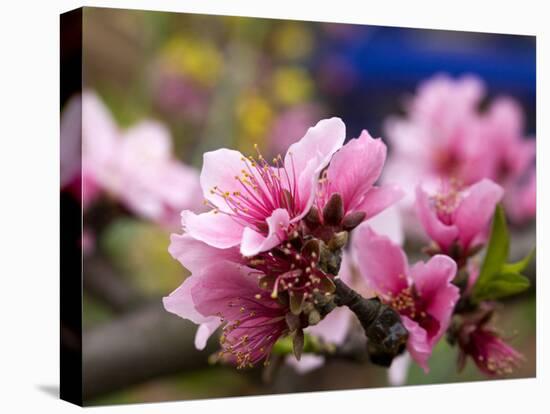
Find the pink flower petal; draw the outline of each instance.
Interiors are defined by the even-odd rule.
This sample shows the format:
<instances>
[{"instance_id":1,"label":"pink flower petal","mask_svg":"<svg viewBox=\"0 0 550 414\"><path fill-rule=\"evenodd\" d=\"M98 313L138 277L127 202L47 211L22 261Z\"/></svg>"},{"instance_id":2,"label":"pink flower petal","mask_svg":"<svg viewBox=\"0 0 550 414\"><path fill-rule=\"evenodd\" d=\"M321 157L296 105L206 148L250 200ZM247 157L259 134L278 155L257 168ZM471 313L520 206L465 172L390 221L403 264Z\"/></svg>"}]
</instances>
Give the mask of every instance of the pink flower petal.
<instances>
[{"instance_id":1,"label":"pink flower petal","mask_svg":"<svg viewBox=\"0 0 550 414\"><path fill-rule=\"evenodd\" d=\"M427 364L427 361L431 355L432 351L432 347L429 345L426 331L420 327L418 323L405 316L401 317L403 324L409 333L409 338L407 344L407 349L414 361L427 373L429 372L429 368Z\"/></svg>"},{"instance_id":2,"label":"pink flower petal","mask_svg":"<svg viewBox=\"0 0 550 414\"><path fill-rule=\"evenodd\" d=\"M221 191L230 193L242 191L242 187L239 181L235 177L242 177L242 170L246 168L244 157L240 152L223 148L215 151L207 152L203 155L203 165L200 177L200 182L204 197L222 211L227 212L231 211L229 207L221 196L216 194L211 194L215 187Z\"/></svg>"},{"instance_id":3,"label":"pink flower petal","mask_svg":"<svg viewBox=\"0 0 550 414\"><path fill-rule=\"evenodd\" d=\"M284 361L289 365L298 373L302 375L306 374L324 365L325 361L325 357L312 354L304 354L299 361L292 355L288 355Z\"/></svg>"},{"instance_id":4,"label":"pink flower petal","mask_svg":"<svg viewBox=\"0 0 550 414\"><path fill-rule=\"evenodd\" d=\"M170 238L170 244L168 248L169 253L187 269L193 273L198 272L206 266L212 263L213 260L227 260L237 263L242 258L237 247L225 249L221 249L213 247L192 237L188 234L178 235L180 234L172 234Z\"/></svg>"},{"instance_id":5,"label":"pink flower petal","mask_svg":"<svg viewBox=\"0 0 550 414\"><path fill-rule=\"evenodd\" d=\"M404 192L398 187L394 185L385 185L381 187L371 187L369 191L364 196L360 203L355 208L355 210L365 212L367 219L375 216L398 201L404 196Z\"/></svg>"},{"instance_id":6,"label":"pink flower petal","mask_svg":"<svg viewBox=\"0 0 550 414\"><path fill-rule=\"evenodd\" d=\"M297 142L291 145L288 150L284 160L285 167L291 176L296 178L296 182L300 198L301 216L307 214L313 202L317 180L320 173L329 163L333 154L340 149L344 142L345 138L345 126L341 119L337 118L332 118L319 121L314 127L309 128L305 135Z\"/></svg>"},{"instance_id":7,"label":"pink flower petal","mask_svg":"<svg viewBox=\"0 0 550 414\"><path fill-rule=\"evenodd\" d=\"M210 337L222 323L220 319L216 317L210 317L208 322L200 324L198 328L196 334L194 343L197 350L203 350L206 346L207 342Z\"/></svg>"},{"instance_id":8,"label":"pink flower petal","mask_svg":"<svg viewBox=\"0 0 550 414\"><path fill-rule=\"evenodd\" d=\"M198 273L186 278L184 282L174 291L168 296L163 298L163 304L166 310L192 322L199 324L211 322L211 318L201 313L197 310L191 294L192 289L200 282L202 275Z\"/></svg>"},{"instance_id":9,"label":"pink flower petal","mask_svg":"<svg viewBox=\"0 0 550 414\"><path fill-rule=\"evenodd\" d=\"M243 227L232 218L224 213L216 213L212 211L198 215L190 211L182 211L182 224L185 230L191 237L204 242L211 246L223 249L238 245L241 241L243 231Z\"/></svg>"},{"instance_id":10,"label":"pink flower petal","mask_svg":"<svg viewBox=\"0 0 550 414\"><path fill-rule=\"evenodd\" d=\"M397 206L393 206L386 209L374 217L369 219L366 222L373 231L380 235L387 236L394 243L398 245L403 245L404 239L404 233L401 214Z\"/></svg>"},{"instance_id":11,"label":"pink flower petal","mask_svg":"<svg viewBox=\"0 0 550 414\"><path fill-rule=\"evenodd\" d=\"M142 121L124 132L121 142L121 155L125 156L140 157L144 157L148 159L165 160L171 158L172 144L170 134L167 128L158 122L150 121Z\"/></svg>"},{"instance_id":12,"label":"pink flower petal","mask_svg":"<svg viewBox=\"0 0 550 414\"><path fill-rule=\"evenodd\" d=\"M242 315L240 307L235 304L241 298L253 299L255 294L262 292L258 286L257 280L257 276L252 274L250 269L244 266L229 262L223 261L217 261L206 267L202 272L196 283L191 287L191 294L197 311L205 316L212 316L223 315L224 319L228 321L239 319Z\"/></svg>"},{"instance_id":13,"label":"pink flower petal","mask_svg":"<svg viewBox=\"0 0 550 414\"><path fill-rule=\"evenodd\" d=\"M390 367L388 370L388 381L390 385L395 386L401 386L406 382L411 361L410 353L406 352L405 353L394 358Z\"/></svg>"},{"instance_id":14,"label":"pink flower petal","mask_svg":"<svg viewBox=\"0 0 550 414\"><path fill-rule=\"evenodd\" d=\"M430 238L438 244L442 250L446 251L456 239L459 231L457 227L453 225L447 225L441 222L438 217L431 204L428 194L419 186L417 186L416 193L416 209L418 217L424 229Z\"/></svg>"},{"instance_id":15,"label":"pink flower petal","mask_svg":"<svg viewBox=\"0 0 550 414\"><path fill-rule=\"evenodd\" d=\"M348 309L344 307L339 307L330 312L327 316L316 325L306 328L306 332L319 337L330 344L341 345L344 341L347 335L350 326L352 315Z\"/></svg>"},{"instance_id":16,"label":"pink flower petal","mask_svg":"<svg viewBox=\"0 0 550 414\"><path fill-rule=\"evenodd\" d=\"M276 209L269 218L265 219L268 226L268 233L267 237L255 231L248 227L244 229L242 236L241 253L243 256L250 257L255 255L261 252L269 250L281 243L281 241L285 239L286 231L290 222L288 211L284 209Z\"/></svg>"},{"instance_id":17,"label":"pink flower petal","mask_svg":"<svg viewBox=\"0 0 550 414\"><path fill-rule=\"evenodd\" d=\"M348 284L352 284L353 280L352 265L353 267L354 259L351 254L348 250L344 250L342 256L342 260L338 276L344 283Z\"/></svg>"},{"instance_id":18,"label":"pink flower petal","mask_svg":"<svg viewBox=\"0 0 550 414\"><path fill-rule=\"evenodd\" d=\"M520 105L513 99L502 97L497 97L491 104L487 112L487 120L493 130L498 131L498 140L505 140L509 142L501 142L499 143L505 146L514 143L509 140L511 140L522 135L524 127L524 117Z\"/></svg>"},{"instance_id":19,"label":"pink flower petal","mask_svg":"<svg viewBox=\"0 0 550 414\"><path fill-rule=\"evenodd\" d=\"M195 336L195 345L197 349L204 349L208 339L212 334L222 323L216 312L204 312L208 307L208 303L205 299L205 296L197 295L197 290L201 292L203 283L221 276L222 267L226 269L227 278L238 284L234 287L238 290L247 292L251 287L249 282L246 279L243 284L240 284L242 275L240 267L234 264L228 265L221 260L198 270L186 279L183 284L168 296L163 298L163 303L166 310L188 320L200 325ZM228 300L222 300L216 305L222 308L227 305ZM226 298L234 293L235 289L224 292L227 295L222 297Z\"/></svg>"},{"instance_id":20,"label":"pink flower petal","mask_svg":"<svg viewBox=\"0 0 550 414\"><path fill-rule=\"evenodd\" d=\"M330 183L331 191L340 193L343 199L345 212L349 212L356 209L366 193L368 192L379 177L386 158L386 146L381 139L373 139L365 129L361 134L359 138L351 140L338 151L333 156L327 171L327 177Z\"/></svg>"},{"instance_id":21,"label":"pink flower petal","mask_svg":"<svg viewBox=\"0 0 550 414\"><path fill-rule=\"evenodd\" d=\"M456 211L455 222L456 226L459 230L459 238L463 248L468 248L475 237L483 233L486 229L494 212L496 206L503 196L503 189L497 184L487 179L483 179L470 187L465 193L462 201Z\"/></svg>"},{"instance_id":22,"label":"pink flower petal","mask_svg":"<svg viewBox=\"0 0 550 414\"><path fill-rule=\"evenodd\" d=\"M439 328L437 333L428 339L429 345L433 347L438 341L448 328L454 307L460 296L459 289L451 283L456 274L457 268L456 263L447 256L441 255L435 255L427 263L419 262L410 268L410 274L417 292L422 300L426 305L426 312L433 317L439 322Z\"/></svg>"},{"instance_id":23,"label":"pink flower petal","mask_svg":"<svg viewBox=\"0 0 550 414\"><path fill-rule=\"evenodd\" d=\"M95 165L103 163L111 159L120 138L118 128L107 108L96 94L90 91L87 91L82 94L82 144L83 164L89 161Z\"/></svg>"},{"instance_id":24,"label":"pink flower petal","mask_svg":"<svg viewBox=\"0 0 550 414\"><path fill-rule=\"evenodd\" d=\"M515 223L520 223L533 218L536 216L536 172L534 167L530 169L526 182L514 186L510 189L507 189L504 201L506 207L506 211Z\"/></svg>"},{"instance_id":25,"label":"pink flower petal","mask_svg":"<svg viewBox=\"0 0 550 414\"><path fill-rule=\"evenodd\" d=\"M396 295L408 286L406 277L408 273L406 256L400 247L393 243L388 237L376 235L365 222L355 229L352 247L354 251L354 257L356 258L359 270L366 282L368 287L383 297L388 297L389 294Z\"/></svg>"}]
</instances>

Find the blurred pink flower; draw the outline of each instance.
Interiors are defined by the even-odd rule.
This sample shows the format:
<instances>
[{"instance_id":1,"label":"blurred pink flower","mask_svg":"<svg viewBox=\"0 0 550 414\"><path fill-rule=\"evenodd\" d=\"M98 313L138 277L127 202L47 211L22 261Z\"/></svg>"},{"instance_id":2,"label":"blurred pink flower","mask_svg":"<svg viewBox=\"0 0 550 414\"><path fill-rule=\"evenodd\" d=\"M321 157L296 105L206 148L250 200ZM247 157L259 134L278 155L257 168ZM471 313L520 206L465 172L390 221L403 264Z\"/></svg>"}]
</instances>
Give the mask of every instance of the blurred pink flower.
<instances>
[{"instance_id":1,"label":"blurred pink flower","mask_svg":"<svg viewBox=\"0 0 550 414\"><path fill-rule=\"evenodd\" d=\"M479 107L485 93L483 82L477 77L469 76L453 79L441 74L428 80L420 85L415 96L408 102L406 118L393 117L388 120L386 128L392 151L384 177L396 182L409 191L404 207L410 207L414 199L412 190L420 182L433 189L443 179L456 179L468 186L486 177L503 186L506 191L505 203L511 207L517 200L517 191L521 191L521 182L532 167L535 156L535 139L526 139L523 134L524 124L521 109L516 102L508 98L499 98L493 101L486 112L480 112Z\"/></svg>"},{"instance_id":2,"label":"blurred pink flower","mask_svg":"<svg viewBox=\"0 0 550 414\"><path fill-rule=\"evenodd\" d=\"M417 187L416 211L425 231L432 240L436 242L441 252L449 255L456 259L467 257L471 250L484 242L487 236L487 229L496 206L503 196L503 190L499 185L488 179L484 179L468 187L462 188L454 181L443 182L439 191L431 196L420 186Z\"/></svg>"},{"instance_id":3,"label":"blurred pink flower","mask_svg":"<svg viewBox=\"0 0 550 414\"><path fill-rule=\"evenodd\" d=\"M451 283L456 273L456 263L447 256L435 255L427 262L418 262L409 268L405 254L401 248L395 244L387 237L378 235L365 223L356 228L352 244L352 250L360 273L369 287L386 303L400 313L404 325L409 332L407 349L413 359L427 372L428 368L427 361L431 354L433 348L448 328L454 307L459 297L459 289Z\"/></svg>"},{"instance_id":4,"label":"blurred pink flower","mask_svg":"<svg viewBox=\"0 0 550 414\"><path fill-rule=\"evenodd\" d=\"M286 239L286 232L291 224L296 223L309 212L314 200L316 187L320 172L328 165L332 156L342 145L345 138L345 126L338 117L320 121L316 126L309 129L301 140L291 145L284 159L279 156L273 160L275 165L270 165L259 153L257 158L246 158L238 151L223 149L205 153L200 180L203 193L212 211L198 215L186 210L182 214L182 221L185 231L193 237L218 248L226 248L239 245L243 256L253 256L274 247Z\"/></svg>"},{"instance_id":5,"label":"blurred pink flower","mask_svg":"<svg viewBox=\"0 0 550 414\"><path fill-rule=\"evenodd\" d=\"M483 119L484 137L492 143L491 150L494 156L493 174L490 178L502 185L506 190L503 202L511 218L518 222L522 222L534 217L536 212L535 194L536 190L535 177L535 167L533 163L535 159L536 144L535 139L523 139L524 123L523 114L520 107L514 100L507 98L499 98L492 103Z\"/></svg>"},{"instance_id":6,"label":"blurred pink flower","mask_svg":"<svg viewBox=\"0 0 550 414\"><path fill-rule=\"evenodd\" d=\"M509 194L513 194L513 196L506 195L504 202L508 213L513 220L518 223L524 222L536 216L536 173L534 168L533 168L526 180L526 182L521 185L516 186Z\"/></svg>"},{"instance_id":7,"label":"blurred pink flower","mask_svg":"<svg viewBox=\"0 0 550 414\"><path fill-rule=\"evenodd\" d=\"M152 121L144 121L122 132L115 123L107 108L93 92L84 92L81 98L82 112L81 124L82 150L81 190L83 207L87 208L98 196L101 189L108 192L136 214L149 220L172 226L179 222L180 210L187 208L198 208L200 204L200 191L197 171L176 160L172 155L171 140L168 130L160 124ZM80 110L68 108L63 117L65 124L79 122ZM61 130L75 133L77 142L80 137L78 128L67 128ZM79 99L74 101L76 105L80 103ZM75 180L80 183L80 177Z\"/></svg>"},{"instance_id":8,"label":"blurred pink flower","mask_svg":"<svg viewBox=\"0 0 550 414\"><path fill-rule=\"evenodd\" d=\"M186 118L195 121L200 121L207 115L208 111L210 97L211 93L183 74L179 73L171 73L171 71L160 69L153 80L153 86L155 102L162 111L169 113L179 118Z\"/></svg>"},{"instance_id":9,"label":"blurred pink flower","mask_svg":"<svg viewBox=\"0 0 550 414\"><path fill-rule=\"evenodd\" d=\"M303 136L311 125L318 119L321 112L320 108L313 104L301 104L292 107L281 113L273 122L272 129L268 139L269 143L269 152L272 154L278 154L286 150L294 141L296 137Z\"/></svg>"}]
</instances>

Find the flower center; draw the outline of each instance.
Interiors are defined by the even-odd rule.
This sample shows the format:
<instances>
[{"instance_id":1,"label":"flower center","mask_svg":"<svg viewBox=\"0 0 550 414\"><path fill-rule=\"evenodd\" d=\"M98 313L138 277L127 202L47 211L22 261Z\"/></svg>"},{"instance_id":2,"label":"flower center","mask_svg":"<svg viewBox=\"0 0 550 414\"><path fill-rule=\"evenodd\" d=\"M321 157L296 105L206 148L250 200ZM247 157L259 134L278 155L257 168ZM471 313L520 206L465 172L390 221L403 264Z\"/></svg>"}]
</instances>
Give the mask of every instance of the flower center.
<instances>
[{"instance_id":1,"label":"flower center","mask_svg":"<svg viewBox=\"0 0 550 414\"><path fill-rule=\"evenodd\" d=\"M267 252L261 253L248 260L248 265L256 271L259 278L259 287L268 292L271 298L285 300L289 296L291 308L295 305L299 306L307 301L315 302L315 295L330 295L334 290L333 275L328 274L319 267L321 242L315 239L305 238L297 231L293 231L288 241Z\"/></svg>"},{"instance_id":2,"label":"flower center","mask_svg":"<svg viewBox=\"0 0 550 414\"><path fill-rule=\"evenodd\" d=\"M238 298L228 303L229 308L237 308L240 316L225 324L220 340L221 348L218 356L233 359L239 369L251 367L270 354L273 344L286 332L285 311L273 299L262 299L261 294L253 298ZM264 363L268 363L267 359Z\"/></svg>"},{"instance_id":3,"label":"flower center","mask_svg":"<svg viewBox=\"0 0 550 414\"><path fill-rule=\"evenodd\" d=\"M262 233L267 233L267 226L265 220L270 217L273 211L280 208L287 210L291 218L299 214L300 199L297 189L297 181L292 154L288 153L292 164L288 169L280 155L273 159L273 166L268 163L255 145L257 156L242 157L243 167L239 175L233 177L239 182L240 190L230 192L215 186L210 190L211 194L219 196L228 207L230 211L223 211L208 201L204 202L212 207L215 213L227 214L244 226L249 226Z\"/></svg>"},{"instance_id":4,"label":"flower center","mask_svg":"<svg viewBox=\"0 0 550 414\"><path fill-rule=\"evenodd\" d=\"M455 179L450 179L452 180L444 181L439 192L430 198L440 221L447 225L451 225L454 220L454 213L462 200L461 187L462 187L459 181Z\"/></svg>"},{"instance_id":5,"label":"flower center","mask_svg":"<svg viewBox=\"0 0 550 414\"><path fill-rule=\"evenodd\" d=\"M501 375L511 373L519 364L523 357L520 353L506 343L496 334L486 329L478 328L472 334L469 346L469 352L475 360L476 364L486 372L492 375Z\"/></svg>"},{"instance_id":6,"label":"flower center","mask_svg":"<svg viewBox=\"0 0 550 414\"><path fill-rule=\"evenodd\" d=\"M389 298L386 302L401 315L406 316L415 321L424 329L425 329L429 338L433 337L438 331L440 326L439 321L427 312L427 305L421 296L419 295L414 286L410 286L402 290L396 295L388 294Z\"/></svg>"}]
</instances>

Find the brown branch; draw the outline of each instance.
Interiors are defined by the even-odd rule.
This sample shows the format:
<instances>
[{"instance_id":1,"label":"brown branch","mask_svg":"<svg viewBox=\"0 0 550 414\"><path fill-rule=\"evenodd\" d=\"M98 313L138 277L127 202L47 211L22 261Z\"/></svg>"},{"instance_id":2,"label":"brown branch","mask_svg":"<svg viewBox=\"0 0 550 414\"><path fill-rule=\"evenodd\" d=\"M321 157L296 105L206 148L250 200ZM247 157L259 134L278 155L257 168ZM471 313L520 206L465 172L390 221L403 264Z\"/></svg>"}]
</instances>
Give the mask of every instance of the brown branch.
<instances>
[{"instance_id":1,"label":"brown branch","mask_svg":"<svg viewBox=\"0 0 550 414\"><path fill-rule=\"evenodd\" d=\"M135 311L111 322L83 333L83 394L85 401L153 378L202 367L208 365L208 357L216 348L215 341L210 341L210 347L203 351L197 351L193 343L197 325L167 312L159 301Z\"/></svg>"}]
</instances>

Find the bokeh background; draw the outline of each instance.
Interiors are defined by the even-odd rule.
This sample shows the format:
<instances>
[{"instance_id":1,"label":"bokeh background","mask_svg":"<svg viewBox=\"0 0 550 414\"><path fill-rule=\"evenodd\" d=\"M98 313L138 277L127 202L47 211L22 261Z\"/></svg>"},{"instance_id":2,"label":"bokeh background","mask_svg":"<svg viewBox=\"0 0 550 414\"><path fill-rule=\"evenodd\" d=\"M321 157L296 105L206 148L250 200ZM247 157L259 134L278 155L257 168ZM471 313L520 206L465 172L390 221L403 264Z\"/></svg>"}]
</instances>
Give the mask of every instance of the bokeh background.
<instances>
[{"instance_id":1,"label":"bokeh background","mask_svg":"<svg viewBox=\"0 0 550 414\"><path fill-rule=\"evenodd\" d=\"M278 154L324 116L339 116L346 122L348 138L357 136L364 127L374 136L383 136L385 119L390 115L403 113L403 103L423 80L442 72L455 77L466 73L479 75L487 84L488 99L504 94L517 99L526 114L526 134L535 136L535 37L232 17L157 12L86 8L83 14L83 88L97 92L122 129L145 119L154 119L169 128L176 158L200 170L203 152L225 146L251 153L256 142L265 154ZM93 251L85 257L83 324L84 377L91 391L85 395L87 404L123 403L387 386L386 370L366 363L332 360L319 369L301 376L287 366L268 374L259 368L243 372L227 366L207 363L217 344L200 353L192 346L194 326L163 311L159 300L180 284L187 274L167 252L170 230L134 215L110 200L87 212L87 221L96 227ZM526 293L505 303L497 325L527 358L525 364L510 377L535 376L535 286ZM444 383L485 379L470 362L462 373L456 373L456 352L442 340L431 359L429 376L413 365L406 384ZM512 250L519 256L524 245L534 241L534 222L515 227ZM70 97L62 96L62 109ZM534 266L529 270L534 282Z\"/></svg>"}]
</instances>

